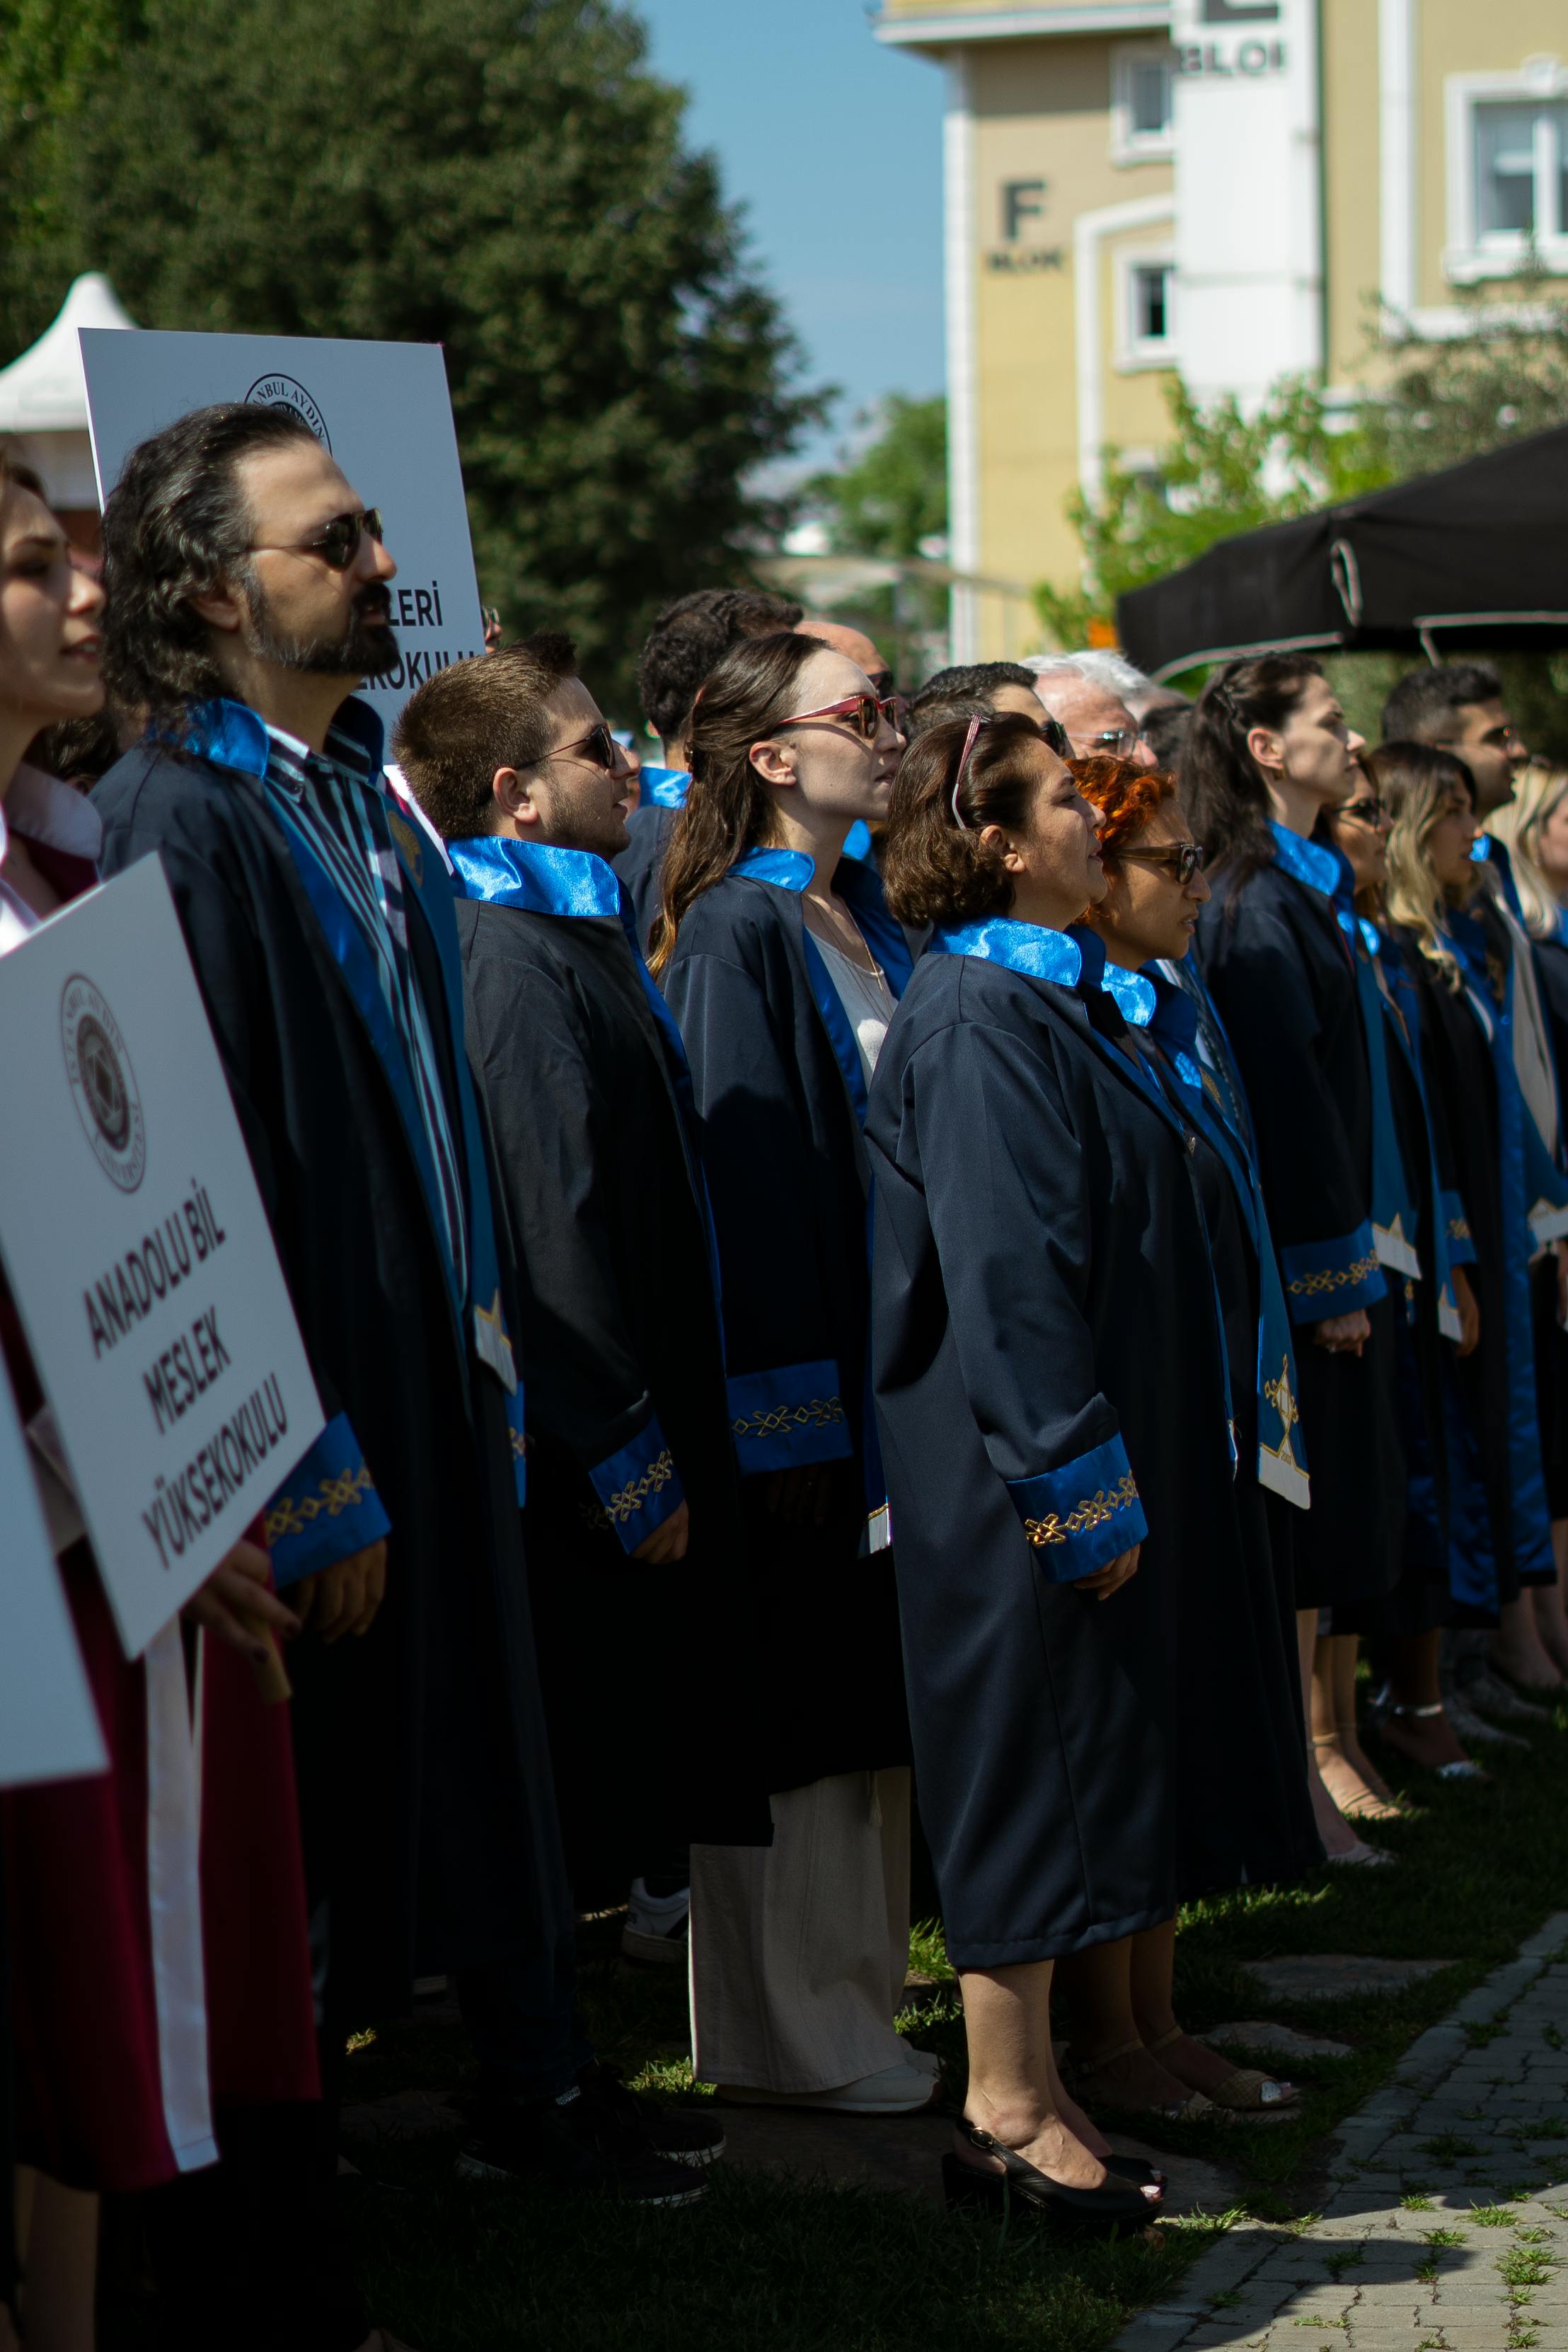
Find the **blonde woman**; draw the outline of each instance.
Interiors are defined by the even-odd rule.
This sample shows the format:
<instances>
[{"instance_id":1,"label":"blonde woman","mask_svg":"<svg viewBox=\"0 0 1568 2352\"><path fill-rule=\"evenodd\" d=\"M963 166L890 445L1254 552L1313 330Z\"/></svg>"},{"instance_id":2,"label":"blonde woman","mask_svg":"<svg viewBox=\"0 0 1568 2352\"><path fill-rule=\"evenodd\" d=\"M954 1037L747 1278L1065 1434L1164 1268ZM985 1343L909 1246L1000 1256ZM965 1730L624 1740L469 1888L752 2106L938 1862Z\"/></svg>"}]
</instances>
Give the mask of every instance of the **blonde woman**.
<instances>
[{"instance_id":1,"label":"blonde woman","mask_svg":"<svg viewBox=\"0 0 1568 2352\"><path fill-rule=\"evenodd\" d=\"M1522 919L1535 944L1535 963L1557 1058L1560 1094L1568 1067L1568 766L1533 761L1521 771L1513 801L1488 816L1487 830L1506 845ZM1551 1587L1538 1586L1528 1595L1536 1632L1553 1665L1568 1675L1568 1612L1563 1582L1568 1574L1568 1348L1560 1316L1559 1268L1544 1257L1533 1270L1536 1367L1545 1471L1557 1581Z\"/></svg>"},{"instance_id":2,"label":"blonde woman","mask_svg":"<svg viewBox=\"0 0 1568 2352\"><path fill-rule=\"evenodd\" d=\"M1473 850L1479 829L1469 769L1452 752L1416 744L1393 744L1369 756L1366 765L1394 821L1387 846L1387 912L1420 999L1427 1089L1447 1124L1455 1159L1461 1219L1476 1255L1468 1273L1479 1309L1479 1344L1453 1368L1469 1442L1450 1454L1451 1586L1459 1622L1498 1622L1527 1590L1556 1587L1538 1414L1530 1263L1535 1246L1527 1214L1533 1194L1527 1184L1524 1138L1529 1114L1517 1079L1507 1019L1512 937L1489 896L1475 894ZM1397 1708L1387 1730L1395 1746L1412 1743L1421 1726L1400 1721Z\"/></svg>"}]
</instances>

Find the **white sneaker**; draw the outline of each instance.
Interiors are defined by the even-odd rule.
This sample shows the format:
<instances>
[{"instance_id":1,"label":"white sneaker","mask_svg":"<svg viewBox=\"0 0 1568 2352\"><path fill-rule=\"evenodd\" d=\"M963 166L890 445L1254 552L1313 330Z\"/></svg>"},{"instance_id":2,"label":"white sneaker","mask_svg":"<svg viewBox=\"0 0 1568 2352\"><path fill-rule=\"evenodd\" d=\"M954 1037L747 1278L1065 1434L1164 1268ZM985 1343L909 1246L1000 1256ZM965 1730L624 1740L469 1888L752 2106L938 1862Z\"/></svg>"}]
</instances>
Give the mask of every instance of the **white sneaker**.
<instances>
[{"instance_id":1,"label":"white sneaker","mask_svg":"<svg viewBox=\"0 0 1568 2352\"><path fill-rule=\"evenodd\" d=\"M717 2096L732 2103L870 2115L893 2115L917 2112L933 2104L940 2095L936 2082L922 2068L901 2063L840 2086L814 2092L784 2093L752 2086L719 2084Z\"/></svg>"},{"instance_id":2,"label":"white sneaker","mask_svg":"<svg viewBox=\"0 0 1568 2352\"><path fill-rule=\"evenodd\" d=\"M628 1900L628 1916L620 1939L623 1956L645 1961L686 1968L688 1957L689 1906L689 1887L679 1889L670 1895L655 1897L648 1893L642 1877L633 1881Z\"/></svg>"}]
</instances>

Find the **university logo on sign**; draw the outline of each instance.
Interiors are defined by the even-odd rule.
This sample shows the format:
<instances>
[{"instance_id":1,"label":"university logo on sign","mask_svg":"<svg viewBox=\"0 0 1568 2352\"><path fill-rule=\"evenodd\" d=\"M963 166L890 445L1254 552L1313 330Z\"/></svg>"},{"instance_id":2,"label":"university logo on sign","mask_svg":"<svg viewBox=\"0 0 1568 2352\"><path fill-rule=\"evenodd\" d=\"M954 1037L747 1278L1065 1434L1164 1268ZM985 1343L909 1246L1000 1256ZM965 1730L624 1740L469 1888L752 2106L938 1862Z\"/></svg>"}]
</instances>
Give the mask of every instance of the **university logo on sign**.
<instances>
[{"instance_id":1,"label":"university logo on sign","mask_svg":"<svg viewBox=\"0 0 1568 2352\"><path fill-rule=\"evenodd\" d=\"M142 1106L123 1035L104 997L92 982L80 974L72 974L62 991L60 1018L62 1051L76 1108L89 1142L101 1167L121 1192L133 1192L142 1181L146 1163L146 1135Z\"/></svg>"},{"instance_id":2,"label":"university logo on sign","mask_svg":"<svg viewBox=\"0 0 1568 2352\"><path fill-rule=\"evenodd\" d=\"M311 394L295 378L276 372L255 381L244 396L244 404L277 409L299 417L331 455L331 439L321 409Z\"/></svg>"}]
</instances>

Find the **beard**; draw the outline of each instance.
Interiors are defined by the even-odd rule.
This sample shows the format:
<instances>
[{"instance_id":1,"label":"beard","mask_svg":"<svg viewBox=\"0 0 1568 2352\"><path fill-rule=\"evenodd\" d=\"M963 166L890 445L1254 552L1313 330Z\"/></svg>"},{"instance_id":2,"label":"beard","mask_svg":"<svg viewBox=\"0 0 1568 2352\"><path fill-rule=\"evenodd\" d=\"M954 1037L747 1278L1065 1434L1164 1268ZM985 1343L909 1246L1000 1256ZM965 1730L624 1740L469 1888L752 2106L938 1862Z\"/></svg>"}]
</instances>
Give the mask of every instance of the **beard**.
<instances>
[{"instance_id":1,"label":"beard","mask_svg":"<svg viewBox=\"0 0 1568 2352\"><path fill-rule=\"evenodd\" d=\"M266 601L253 584L247 587L248 648L258 656L286 669L317 675L372 679L384 675L396 666L400 657L395 635L386 622L391 600L383 583L372 582L355 594L347 628L332 635L304 637L279 630L273 625Z\"/></svg>"},{"instance_id":2,"label":"beard","mask_svg":"<svg viewBox=\"0 0 1568 2352\"><path fill-rule=\"evenodd\" d=\"M552 807L550 836L552 846L591 853L609 862L627 847L628 836L626 823L617 808L571 806L561 808L559 802Z\"/></svg>"}]
</instances>

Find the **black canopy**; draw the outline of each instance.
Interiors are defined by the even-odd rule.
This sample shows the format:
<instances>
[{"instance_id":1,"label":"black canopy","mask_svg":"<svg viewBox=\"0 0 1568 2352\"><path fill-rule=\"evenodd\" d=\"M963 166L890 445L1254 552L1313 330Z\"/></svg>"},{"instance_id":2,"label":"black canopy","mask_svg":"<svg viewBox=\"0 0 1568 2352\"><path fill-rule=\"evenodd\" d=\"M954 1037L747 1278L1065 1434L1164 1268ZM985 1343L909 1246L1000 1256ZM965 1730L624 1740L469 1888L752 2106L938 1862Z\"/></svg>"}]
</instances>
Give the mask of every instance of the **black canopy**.
<instances>
[{"instance_id":1,"label":"black canopy","mask_svg":"<svg viewBox=\"0 0 1568 2352\"><path fill-rule=\"evenodd\" d=\"M1436 660L1447 645L1479 648L1549 647L1568 643L1568 425L1475 457L1462 465L1219 542L1189 566L1118 600L1121 642L1132 659L1156 678L1204 663L1259 651L1295 648L1424 649Z\"/></svg>"}]
</instances>

